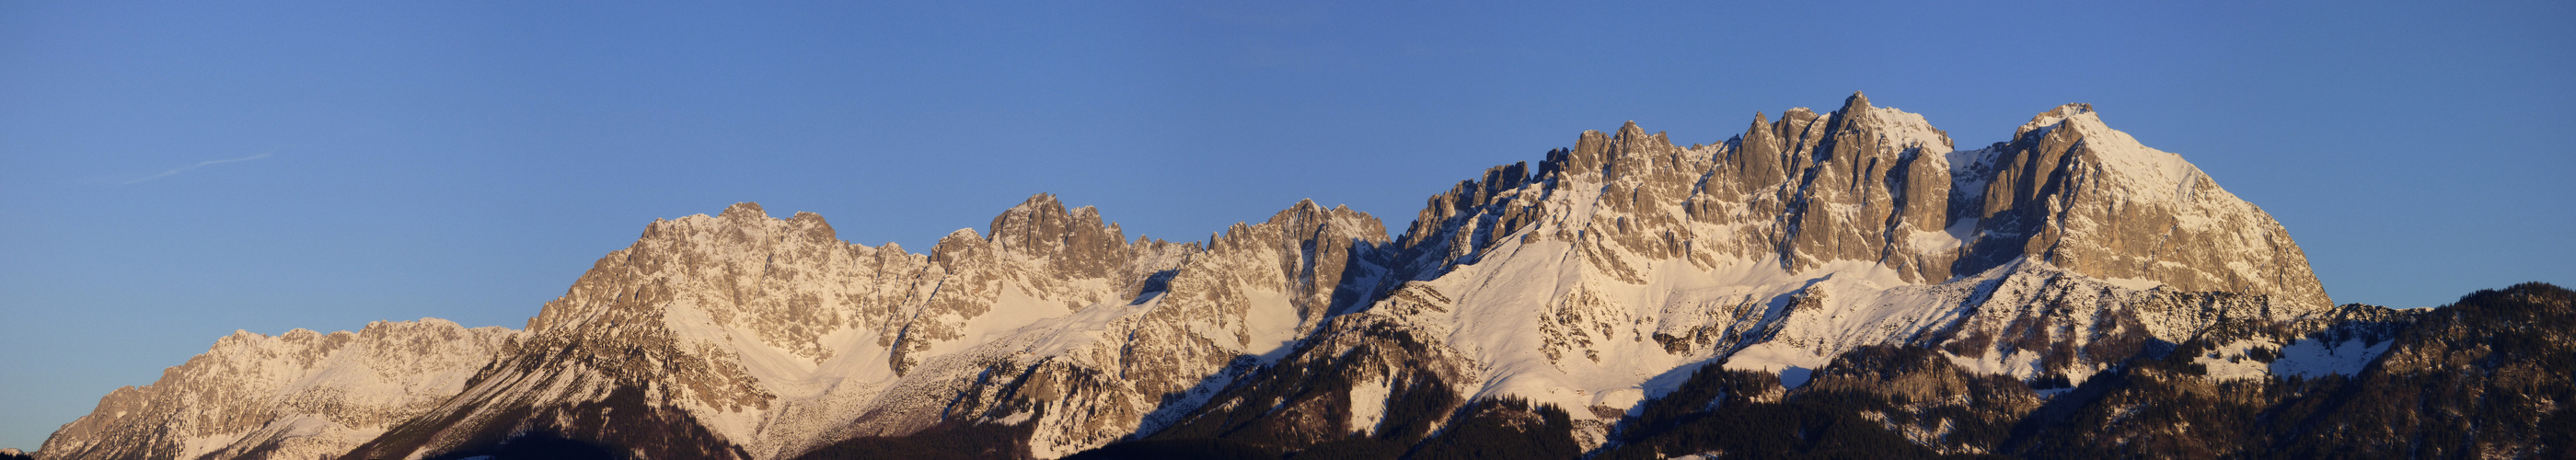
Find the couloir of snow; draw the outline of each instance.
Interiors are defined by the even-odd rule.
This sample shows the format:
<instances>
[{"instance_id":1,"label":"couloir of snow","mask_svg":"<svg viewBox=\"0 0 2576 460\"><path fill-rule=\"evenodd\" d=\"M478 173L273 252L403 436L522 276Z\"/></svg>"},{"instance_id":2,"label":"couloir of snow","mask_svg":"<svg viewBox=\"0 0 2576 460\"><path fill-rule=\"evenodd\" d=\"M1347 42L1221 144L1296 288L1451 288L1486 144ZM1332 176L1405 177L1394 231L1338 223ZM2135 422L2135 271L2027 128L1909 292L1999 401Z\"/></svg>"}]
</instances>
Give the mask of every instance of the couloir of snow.
<instances>
[{"instance_id":1,"label":"couloir of snow","mask_svg":"<svg viewBox=\"0 0 2576 460\"><path fill-rule=\"evenodd\" d=\"M1356 382L1350 390L1349 396L1351 410L1346 424L1364 435L1374 435L1383 419L1394 382L1383 377Z\"/></svg>"}]
</instances>

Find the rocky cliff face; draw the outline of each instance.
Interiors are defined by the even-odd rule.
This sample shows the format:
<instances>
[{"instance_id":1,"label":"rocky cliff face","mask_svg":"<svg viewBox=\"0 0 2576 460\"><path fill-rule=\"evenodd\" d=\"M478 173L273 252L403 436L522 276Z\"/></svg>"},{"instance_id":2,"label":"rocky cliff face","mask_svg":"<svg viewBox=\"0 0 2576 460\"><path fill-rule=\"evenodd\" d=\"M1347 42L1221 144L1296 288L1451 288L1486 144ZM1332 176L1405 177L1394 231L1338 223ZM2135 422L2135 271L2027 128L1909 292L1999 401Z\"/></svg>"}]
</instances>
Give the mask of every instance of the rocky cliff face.
<instances>
[{"instance_id":1,"label":"rocky cliff face","mask_svg":"<svg viewBox=\"0 0 2576 460\"><path fill-rule=\"evenodd\" d=\"M2222 190L2207 176L2176 155L2147 148L2125 134L2106 127L2087 104L2070 104L2041 114L2017 130L2012 142L1989 147L1975 157L1990 168L1975 168L1974 177L1987 181L1981 194L1967 197L1974 207L1962 208L1963 216L1978 218L1981 237L1972 248L1968 267L1999 265L2014 257L2036 257L2094 278L2151 280L2185 291L2222 291L2275 297L2288 306L2281 319L2332 306L2284 228L2260 209Z\"/></svg>"},{"instance_id":2,"label":"rocky cliff face","mask_svg":"<svg viewBox=\"0 0 2576 460\"><path fill-rule=\"evenodd\" d=\"M2258 208L2227 193L2177 155L2154 150L2105 125L2087 104L2069 104L2038 115L2005 142L1970 151L1954 151L1950 138L1917 115L1877 106L1855 93L1841 109L1824 115L1794 108L1774 122L1759 114L1744 134L1719 144L1680 147L1631 123L1612 134L1585 132L1572 149L1555 151L1533 172L1520 165L1501 167L1435 198L1402 240L1409 250L1463 255L1503 247L1502 236L1522 234L1522 244L1550 238L1575 244L1599 271L1622 282L1645 283L1640 264L1679 259L1704 269L1742 260L1771 260L1787 272L1806 272L1841 260L1881 265L1909 284L1938 283L2031 257L2088 277L2166 284L2185 291L2221 291L2273 296L2303 312L2331 306L2285 229Z\"/></svg>"},{"instance_id":3,"label":"rocky cliff face","mask_svg":"<svg viewBox=\"0 0 2576 460\"><path fill-rule=\"evenodd\" d=\"M496 327L466 328L445 320L425 319L414 322L375 322L357 332L319 333L299 328L277 336L240 332L221 339L206 353L168 370L152 385L119 388L102 399L96 411L64 426L37 450L47 459L211 458L309 458L338 455L404 421L429 411L464 388L466 380L498 354L514 347L518 332Z\"/></svg>"},{"instance_id":4,"label":"rocky cliff face","mask_svg":"<svg viewBox=\"0 0 2576 460\"><path fill-rule=\"evenodd\" d=\"M1837 110L1758 115L1742 135L1714 144L1678 146L1631 123L1612 133L1588 132L1537 162L1496 167L1433 198L1399 237L1370 215L1306 202L1192 243L1128 237L1096 211L1039 195L998 215L983 231L957 230L924 253L846 243L814 213L776 219L753 203L650 225L634 245L604 257L504 346L495 346L436 403L384 424L342 458L416 458L499 453L509 440L538 436L581 441L648 458L1059 457L1119 442L1124 450L1220 446L1229 452L1374 457L1470 454L1505 445L1518 452L1660 456L1719 450L1811 449L1795 444L1698 445L1673 439L1736 417L1794 416L1853 432L1819 438L1913 446L1926 455L2030 452L2056 424L2140 378L2142 359L2197 367L2211 381L2343 378L2376 361L2417 314L2363 306L2333 307L2281 225L2174 155L2142 146L2080 103L2045 111L1998 143L1966 151L1922 118L1853 95ZM202 455L147 435L76 435L125 458ZM1818 400L1875 401L1862 408L1816 405Z\"/></svg>"},{"instance_id":5,"label":"rocky cliff face","mask_svg":"<svg viewBox=\"0 0 2576 460\"><path fill-rule=\"evenodd\" d=\"M1325 317L1347 277L1375 275L1354 253L1384 242L1383 225L1363 213L1300 203L1260 224L1238 225L1202 244L1127 238L1089 207L1067 210L1051 196L1040 195L994 219L987 235L960 229L923 254L842 242L820 216L804 212L782 221L745 202L715 215L656 222L633 247L607 256L531 323L525 347L480 376L456 403L359 450L360 456L399 457L488 448L514 433L551 431L672 456L788 458L844 440L905 436L936 428L984 424L1023 427L1030 438L1011 441L1015 455L1059 455L1109 442L1147 423L1157 411L1180 412L1233 371L1267 361ZM677 435L619 439L616 433L584 433L586 404L611 404L609 421Z\"/></svg>"}]
</instances>

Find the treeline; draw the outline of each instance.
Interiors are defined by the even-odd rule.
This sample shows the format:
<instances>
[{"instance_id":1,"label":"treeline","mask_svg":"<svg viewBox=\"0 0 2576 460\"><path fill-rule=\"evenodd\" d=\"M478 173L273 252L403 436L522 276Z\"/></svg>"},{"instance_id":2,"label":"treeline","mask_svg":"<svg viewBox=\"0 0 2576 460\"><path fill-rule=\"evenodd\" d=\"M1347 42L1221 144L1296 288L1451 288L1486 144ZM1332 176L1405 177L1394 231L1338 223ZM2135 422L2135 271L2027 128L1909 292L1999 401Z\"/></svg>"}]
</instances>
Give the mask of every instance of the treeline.
<instances>
[{"instance_id":1,"label":"treeline","mask_svg":"<svg viewBox=\"0 0 2576 460\"><path fill-rule=\"evenodd\" d=\"M1927 458L1931 457L2118 458L2571 458L2576 442L2576 412L2562 402L2576 400L2576 304L2576 293L2548 284L2528 283L2501 290L2479 291L2394 332L2388 351L2356 375L2301 378L2213 380L2196 360L2231 334L2179 344L2168 353L2139 357L2038 405L2014 404L2030 388L1954 375L1941 364L1908 358L1934 356L1929 349L1873 346L1847 354L1798 391L1782 391L1771 374L1703 368L1678 390L1649 404L1613 437L1618 443L1593 458L1654 458L1704 453L1763 458ZM1927 382L1956 382L1930 394L1979 404L1946 404L1905 390L1927 388ZM2030 386L2063 387L2053 375Z\"/></svg>"},{"instance_id":2,"label":"treeline","mask_svg":"<svg viewBox=\"0 0 2576 460\"><path fill-rule=\"evenodd\" d=\"M2212 382L2191 361L2207 343L2185 344L2185 349L2118 375L2105 395L2034 440L2027 452L2032 457L2297 458L2569 458L2576 443L2576 414L2563 402L2576 400L2576 302L2576 293L2545 283L2527 283L2500 290L2478 291L2449 306L2424 313L2414 324L2397 331L2387 351L2355 376Z\"/></svg>"},{"instance_id":3,"label":"treeline","mask_svg":"<svg viewBox=\"0 0 2576 460\"><path fill-rule=\"evenodd\" d=\"M937 426L912 435L896 437L862 437L842 440L796 456L795 460L859 460L882 459L933 460L965 460L1030 458L1027 443L1036 423L1025 423L1020 425L971 424Z\"/></svg>"},{"instance_id":4,"label":"treeline","mask_svg":"<svg viewBox=\"0 0 2576 460\"><path fill-rule=\"evenodd\" d=\"M1853 353L1879 356L1858 360L1848 356L1819 373L1795 395L1782 388L1775 373L1727 370L1715 365L1703 367L1673 393L1649 402L1639 415L1626 421L1613 440L1620 442L1594 457L1604 459L1652 459L1703 453L1760 458L1942 458L1943 454L1909 439L1863 414L1888 414L1907 410L1887 395L1819 386L1851 374L1837 372L1857 361L1880 361L1932 355L1931 350L1919 348L1873 347ZM1983 427L1983 431L2000 431L1994 427Z\"/></svg>"},{"instance_id":5,"label":"treeline","mask_svg":"<svg viewBox=\"0 0 2576 460\"><path fill-rule=\"evenodd\" d=\"M621 452L595 444L567 438L551 432L535 432L512 438L490 449L467 452L453 452L432 458L435 460L455 460L486 457L498 460L625 460L630 457Z\"/></svg>"}]
</instances>

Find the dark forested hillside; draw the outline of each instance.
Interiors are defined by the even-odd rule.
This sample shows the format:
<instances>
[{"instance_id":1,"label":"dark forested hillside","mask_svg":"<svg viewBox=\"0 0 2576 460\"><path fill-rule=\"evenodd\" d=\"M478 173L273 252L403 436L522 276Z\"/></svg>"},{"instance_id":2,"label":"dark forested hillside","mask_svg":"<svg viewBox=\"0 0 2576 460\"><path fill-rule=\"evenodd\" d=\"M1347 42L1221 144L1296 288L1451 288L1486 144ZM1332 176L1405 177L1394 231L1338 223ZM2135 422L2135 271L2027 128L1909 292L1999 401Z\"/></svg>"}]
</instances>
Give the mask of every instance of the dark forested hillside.
<instances>
[{"instance_id":1,"label":"dark forested hillside","mask_svg":"<svg viewBox=\"0 0 2576 460\"><path fill-rule=\"evenodd\" d=\"M1562 409L1510 399L1422 405L1401 419L1442 424L1422 435L1417 427L1374 436L1281 443L1292 404L1210 414L1229 423L1177 427L1141 441L1096 450L1091 458L1123 458L1143 452L1234 452L1252 458L1537 458L1652 459L1696 454L1727 458L2568 458L2576 440L2576 414L2557 403L2576 400L2569 373L2576 370L2576 293L2550 284L2529 283L2471 294L2452 305L2421 312L2408 326L2386 330L2387 351L2354 375L2294 376L2267 379L2215 378L2196 359L2247 331L2215 327L2201 339L2147 349L2115 369L2068 388L2064 376L2026 380L1967 372L1934 347L1872 346L1845 353L1797 388L1784 389L1774 374L1703 366L1676 390L1648 402L1617 425L1608 443L1584 453L1576 448ZM1293 384L1248 389L1259 399L1294 401L1302 398L1279 392L1331 395L1348 384L1332 380L1329 366L1272 369ZM2313 334L2354 334L2353 329L2328 327Z\"/></svg>"}]
</instances>

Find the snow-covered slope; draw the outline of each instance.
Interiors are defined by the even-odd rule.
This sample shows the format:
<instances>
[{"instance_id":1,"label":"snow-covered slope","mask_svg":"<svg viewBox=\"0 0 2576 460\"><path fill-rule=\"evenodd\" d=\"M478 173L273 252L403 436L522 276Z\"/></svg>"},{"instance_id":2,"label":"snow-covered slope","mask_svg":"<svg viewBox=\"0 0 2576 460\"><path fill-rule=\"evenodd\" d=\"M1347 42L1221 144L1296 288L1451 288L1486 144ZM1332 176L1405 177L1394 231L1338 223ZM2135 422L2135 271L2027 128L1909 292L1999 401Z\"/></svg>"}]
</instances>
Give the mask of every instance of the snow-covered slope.
<instances>
[{"instance_id":1,"label":"snow-covered slope","mask_svg":"<svg viewBox=\"0 0 2576 460\"><path fill-rule=\"evenodd\" d=\"M2137 334L2176 343L2225 317L2292 318L2329 307L2296 248L2271 218L2225 192L2177 156L2146 148L2106 126L2085 106L2069 105L2043 114L2017 132L2015 140L1966 155L1950 155L1949 139L1914 115L1875 106L1856 94L1837 112L1820 115L1794 109L1776 124L1759 121L1742 137L1718 145L1681 149L1630 125L1614 135L1588 134L1512 189L1493 193L1451 215L1430 215L1405 238L1426 253L1465 254L1465 265L1435 264L1413 269L1424 288L1445 292L1460 307L1424 327L1454 329L1459 344L1505 372L1488 390L1539 398L1545 391L1613 392L1686 365L1730 357L1729 366L1773 369L1815 366L1854 346L1885 343L1936 345L2051 326L2086 333L1998 349L2035 352L2047 345L2080 347ZM1992 372L2035 376L2084 362L2095 368L2128 356L2108 351L2061 356L1990 354L1961 346L1962 359ZM1598 385L1547 380L1534 384L1503 382L1537 369ZM2183 299L2189 292L2226 292L2252 298ZM1522 227L1483 228L1489 221L1530 221ZM1438 239L1435 232L1478 237Z\"/></svg>"},{"instance_id":2,"label":"snow-covered slope","mask_svg":"<svg viewBox=\"0 0 2576 460\"><path fill-rule=\"evenodd\" d=\"M500 352L510 348L519 332L497 327L469 328L435 318L409 322L374 322L359 331L323 334L300 328L274 337L242 331L220 339L209 351L167 371L151 386L119 388L102 399L96 411L64 426L38 449L46 459L209 458L311 458L339 455L457 394L471 376Z\"/></svg>"}]
</instances>

